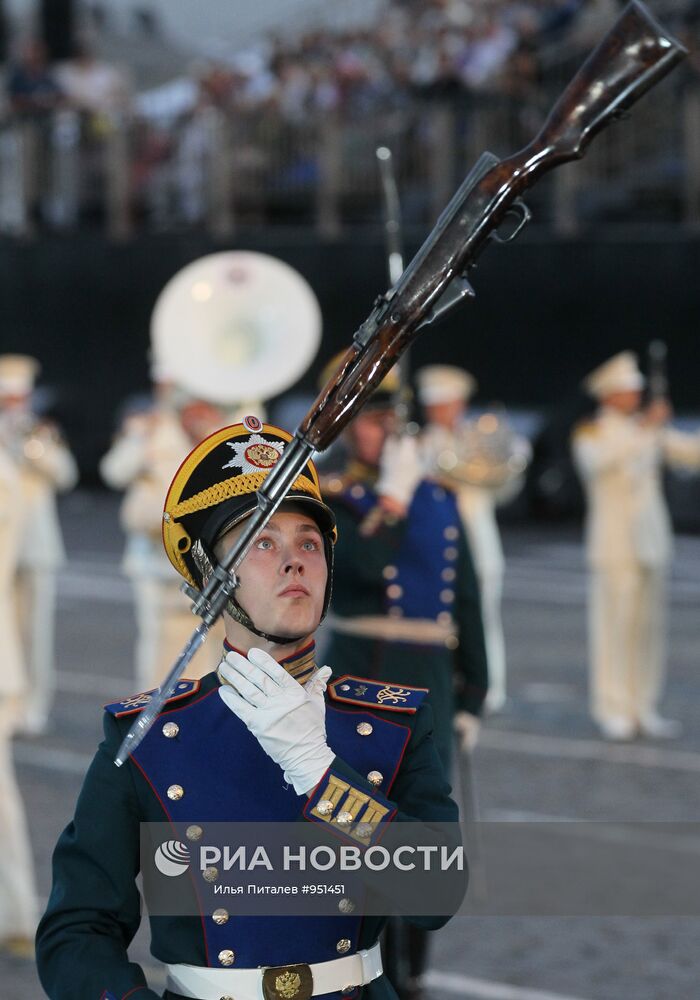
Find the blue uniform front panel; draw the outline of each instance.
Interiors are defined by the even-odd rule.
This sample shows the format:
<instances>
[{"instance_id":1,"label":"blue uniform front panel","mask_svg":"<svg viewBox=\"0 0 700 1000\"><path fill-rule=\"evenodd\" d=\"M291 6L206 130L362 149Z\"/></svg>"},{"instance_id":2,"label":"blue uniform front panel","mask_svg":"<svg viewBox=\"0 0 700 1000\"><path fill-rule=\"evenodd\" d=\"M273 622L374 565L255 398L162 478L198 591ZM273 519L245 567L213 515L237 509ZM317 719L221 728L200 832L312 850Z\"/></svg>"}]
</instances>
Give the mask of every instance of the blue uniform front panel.
<instances>
[{"instance_id":1,"label":"blue uniform front panel","mask_svg":"<svg viewBox=\"0 0 700 1000\"><path fill-rule=\"evenodd\" d=\"M457 576L458 544L461 523L455 494L430 480L423 480L415 491L406 520L406 528L394 564L385 569L385 607L389 616L438 620L441 615L452 617L455 601L455 588ZM378 502L377 494L367 485L359 487L356 483L342 493L342 501L359 517L364 518Z\"/></svg>"},{"instance_id":2,"label":"blue uniform front panel","mask_svg":"<svg viewBox=\"0 0 700 1000\"><path fill-rule=\"evenodd\" d=\"M207 822L298 822L307 799L285 784L281 768L265 753L244 725L224 704L215 689L187 706L162 715L133 755L135 762L153 788L169 818L182 830L189 824L198 824L206 834ZM235 954L234 968L321 962L340 957L336 944L343 938L351 941L350 953L356 952L361 916L287 918L235 916L235 897L221 896L221 907L232 909L228 920L220 926L206 913L203 917L208 966L220 968L219 953L230 948ZM408 740L409 728L362 710L340 709L327 704L327 741L336 754L362 775L379 770L384 778L378 790L387 795ZM167 738L162 731L166 722L176 722L179 728L176 738ZM182 786L183 796L173 802L166 792L173 785ZM370 721L372 734L360 736L357 726Z\"/></svg>"}]
</instances>

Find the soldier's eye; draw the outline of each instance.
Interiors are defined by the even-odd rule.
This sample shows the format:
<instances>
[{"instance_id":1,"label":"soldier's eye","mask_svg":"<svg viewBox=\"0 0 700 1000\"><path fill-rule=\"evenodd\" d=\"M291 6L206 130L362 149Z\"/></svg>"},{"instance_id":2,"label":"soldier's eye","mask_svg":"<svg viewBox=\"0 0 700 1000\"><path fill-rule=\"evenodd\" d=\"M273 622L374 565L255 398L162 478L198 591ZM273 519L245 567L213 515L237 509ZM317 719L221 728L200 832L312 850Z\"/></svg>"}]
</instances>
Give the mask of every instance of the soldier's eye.
<instances>
[{"instance_id":1,"label":"soldier's eye","mask_svg":"<svg viewBox=\"0 0 700 1000\"><path fill-rule=\"evenodd\" d=\"M307 540L302 543L302 548L306 551L317 551L319 548L319 544L315 541Z\"/></svg>"},{"instance_id":2,"label":"soldier's eye","mask_svg":"<svg viewBox=\"0 0 700 1000\"><path fill-rule=\"evenodd\" d=\"M257 540L256 546L258 549L267 550L272 549L273 545L272 541L268 538L262 538Z\"/></svg>"}]
</instances>

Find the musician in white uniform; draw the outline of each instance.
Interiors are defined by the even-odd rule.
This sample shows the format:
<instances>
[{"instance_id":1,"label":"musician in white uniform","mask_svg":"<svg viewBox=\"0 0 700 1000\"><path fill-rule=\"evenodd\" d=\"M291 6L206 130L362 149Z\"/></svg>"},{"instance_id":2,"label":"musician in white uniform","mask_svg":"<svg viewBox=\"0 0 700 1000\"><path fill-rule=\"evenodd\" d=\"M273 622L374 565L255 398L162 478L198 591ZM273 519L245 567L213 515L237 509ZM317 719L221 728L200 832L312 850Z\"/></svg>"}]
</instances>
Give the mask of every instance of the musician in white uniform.
<instances>
[{"instance_id":1,"label":"musician in white uniform","mask_svg":"<svg viewBox=\"0 0 700 1000\"><path fill-rule=\"evenodd\" d=\"M128 415L110 449L100 462L102 479L113 489L126 491L120 514L121 525L127 537L123 568L133 585L137 626L135 666L137 684L142 691L158 686L165 677L198 622L190 610L190 602L180 590L180 581L165 555L162 544L162 498L176 471L195 443L219 427L224 421L218 410L209 404L188 400L172 382L169 374L162 365L153 370L155 397L153 407ZM188 669L188 677L202 676L217 666L222 656L223 631L219 623L212 631L203 649Z\"/></svg>"},{"instance_id":2,"label":"musician in white uniform","mask_svg":"<svg viewBox=\"0 0 700 1000\"><path fill-rule=\"evenodd\" d=\"M476 390L477 384L471 373L454 366L432 365L420 369L416 374L418 397L425 415L426 425L421 435L421 451L425 458L427 475L446 476L457 493L460 514L467 533L479 584L488 663L489 689L485 704L486 711L496 712L503 707L506 696L506 662L501 607L504 567L504 556L495 513L496 506L513 497L521 488L522 478L518 473L499 475L498 484L467 482L460 477L450 476L445 457L464 455L466 437L479 425L467 419L468 402ZM517 451L523 457L518 467L523 469L529 457L529 443L508 430L508 449Z\"/></svg>"},{"instance_id":3,"label":"musician in white uniform","mask_svg":"<svg viewBox=\"0 0 700 1000\"><path fill-rule=\"evenodd\" d=\"M0 358L0 441L15 463L19 476L19 487L16 500L21 512L21 539L15 584L23 647L29 681L24 730L36 734L45 730L55 687L54 654L54 629L56 572L66 559L56 506L56 493L72 489L78 481L78 470L74 459L55 425L36 416L31 409L32 394L39 367L35 359L22 355L5 355Z\"/></svg>"},{"instance_id":4,"label":"musician in white uniform","mask_svg":"<svg viewBox=\"0 0 700 1000\"><path fill-rule=\"evenodd\" d=\"M623 351L589 374L583 385L600 403L596 417L577 426L573 438L573 457L584 485L587 501L587 556L591 571L589 617L591 715L606 738L623 741L639 734L660 738L680 735L679 723L661 717L657 710L665 676L665 605L666 573L672 550L672 528L662 489L663 464L700 468L700 436L684 434L667 426L671 413L668 403L660 398L642 409L643 376L633 353Z\"/></svg>"},{"instance_id":5,"label":"musician in white uniform","mask_svg":"<svg viewBox=\"0 0 700 1000\"><path fill-rule=\"evenodd\" d=\"M24 810L15 776L12 752L12 737L23 717L28 686L21 646L15 603L15 578L22 537L22 512L16 498L20 490L20 475L16 464L5 449L0 445L0 587L0 662L1 666L0 707L0 950L19 956L29 957L32 953L32 944L37 918L37 905L33 863Z\"/></svg>"}]
</instances>

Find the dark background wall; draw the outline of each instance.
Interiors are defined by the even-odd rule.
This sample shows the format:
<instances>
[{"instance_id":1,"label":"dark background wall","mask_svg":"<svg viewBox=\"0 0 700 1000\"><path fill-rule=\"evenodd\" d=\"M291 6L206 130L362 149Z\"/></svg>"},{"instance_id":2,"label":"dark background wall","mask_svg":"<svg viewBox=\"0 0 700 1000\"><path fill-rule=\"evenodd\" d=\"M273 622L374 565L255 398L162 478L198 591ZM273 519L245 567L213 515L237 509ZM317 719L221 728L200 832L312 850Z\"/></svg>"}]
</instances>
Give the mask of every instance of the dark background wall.
<instances>
[{"instance_id":1,"label":"dark background wall","mask_svg":"<svg viewBox=\"0 0 700 1000\"><path fill-rule=\"evenodd\" d=\"M551 410L568 407L577 396L579 379L593 366L621 348L634 348L643 353L649 340L660 337L668 341L672 396L678 410L698 410L699 353L696 346L700 299L700 239L680 239L676 230L667 237L613 237L556 242L531 235L510 246L489 249L471 276L478 298L441 326L423 334L413 351L412 368L433 361L457 362L478 373L481 400ZM177 270L197 257L223 248L204 238L146 237L120 246L87 234L26 244L0 243L0 350L32 353L43 362L43 382L56 390L56 407L89 483L113 432L115 410L124 398L148 387L149 316L160 289ZM381 237L327 244L290 235L273 239L243 237L229 248L255 249L278 256L301 271L320 299L324 317L324 341L319 357L299 388L311 390L323 362L349 342L353 331L369 312L374 296L385 288L385 262Z\"/></svg>"}]
</instances>

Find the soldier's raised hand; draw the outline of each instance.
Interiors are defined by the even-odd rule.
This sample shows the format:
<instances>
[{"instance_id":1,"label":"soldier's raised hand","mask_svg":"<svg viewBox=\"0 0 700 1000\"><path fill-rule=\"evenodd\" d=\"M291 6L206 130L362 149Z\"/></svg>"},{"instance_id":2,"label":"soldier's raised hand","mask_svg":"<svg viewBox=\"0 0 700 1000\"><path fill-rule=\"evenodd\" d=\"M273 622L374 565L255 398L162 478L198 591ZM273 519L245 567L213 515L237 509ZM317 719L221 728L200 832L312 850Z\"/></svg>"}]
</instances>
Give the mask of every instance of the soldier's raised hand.
<instances>
[{"instance_id":1,"label":"soldier's raised hand","mask_svg":"<svg viewBox=\"0 0 700 1000\"><path fill-rule=\"evenodd\" d=\"M219 674L224 683L218 693L230 710L241 719L263 749L283 770L285 780L292 784L297 794L305 794L316 786L336 756L327 744L323 693L331 673L330 667L322 667L303 688L269 653L253 647L246 657L235 651L229 652L219 668Z\"/></svg>"},{"instance_id":2,"label":"soldier's raised hand","mask_svg":"<svg viewBox=\"0 0 700 1000\"><path fill-rule=\"evenodd\" d=\"M408 434L400 437L388 437L381 454L379 477L376 486L376 492L381 497L388 497L395 501L405 510L409 507L415 490L423 476L423 472L416 439Z\"/></svg>"}]
</instances>

